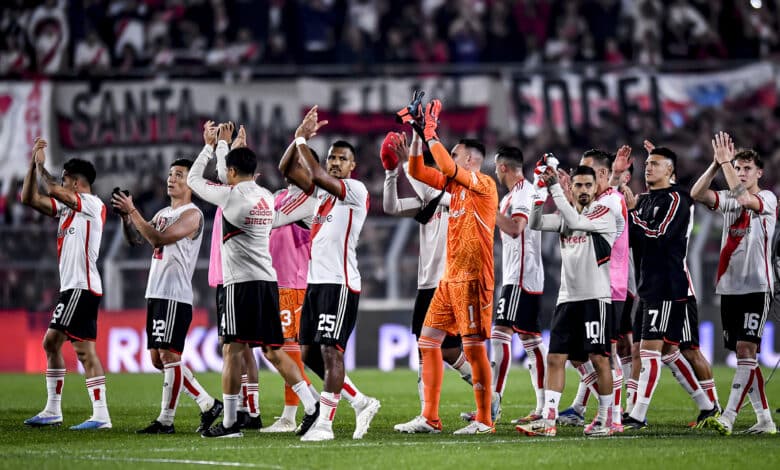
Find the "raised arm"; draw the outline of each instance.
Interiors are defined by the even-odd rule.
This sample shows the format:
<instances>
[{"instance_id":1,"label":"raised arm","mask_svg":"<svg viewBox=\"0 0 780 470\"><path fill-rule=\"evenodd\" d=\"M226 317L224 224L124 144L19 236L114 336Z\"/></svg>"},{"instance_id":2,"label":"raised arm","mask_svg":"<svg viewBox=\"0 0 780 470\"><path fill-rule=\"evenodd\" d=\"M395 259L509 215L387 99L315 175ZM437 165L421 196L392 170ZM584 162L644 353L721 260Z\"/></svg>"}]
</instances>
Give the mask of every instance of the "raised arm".
<instances>
[{"instance_id":1,"label":"raised arm","mask_svg":"<svg viewBox=\"0 0 780 470\"><path fill-rule=\"evenodd\" d=\"M341 197L342 187L341 182L336 178L329 176L314 157L307 144L307 140L315 136L320 128L328 123L325 121L317 121L317 106L313 106L308 112L295 132L295 140L287 150L280 161L279 167L282 174L294 184L309 194L314 190L314 184L322 187L328 191Z\"/></svg>"},{"instance_id":2,"label":"raised arm","mask_svg":"<svg viewBox=\"0 0 780 470\"><path fill-rule=\"evenodd\" d=\"M51 199L39 193L38 189L36 165L37 155L40 151L41 153L46 146L46 142L39 138L34 143L29 169L24 178L21 195L21 202L26 205L45 215L54 217L56 214L56 209L52 203Z\"/></svg>"},{"instance_id":3,"label":"raised arm","mask_svg":"<svg viewBox=\"0 0 780 470\"><path fill-rule=\"evenodd\" d=\"M422 207L422 201L417 198L398 198L397 187L398 169L386 171L383 190L383 209L386 214L395 216L408 217L414 216Z\"/></svg>"},{"instance_id":4,"label":"raised arm","mask_svg":"<svg viewBox=\"0 0 780 470\"><path fill-rule=\"evenodd\" d=\"M741 182L733 165L734 157L736 153L732 139L726 132L719 132L713 141L713 148L716 149L715 158L719 163L731 192L736 198L739 204L743 207L757 212L761 212L763 208L763 203L756 194L749 194L744 186Z\"/></svg>"},{"instance_id":5,"label":"raised arm","mask_svg":"<svg viewBox=\"0 0 780 470\"><path fill-rule=\"evenodd\" d=\"M717 199L714 191L710 189L710 185L717 174L719 166L717 161L713 161L701 176L697 179L692 188L690 194L695 201L705 204L708 208L713 209L715 206Z\"/></svg>"},{"instance_id":6,"label":"raised arm","mask_svg":"<svg viewBox=\"0 0 780 470\"><path fill-rule=\"evenodd\" d=\"M562 222L561 217L557 214L543 214L543 210L545 199L539 199L534 201L528 224L532 230L556 232L560 232L562 227Z\"/></svg>"},{"instance_id":7,"label":"raised arm","mask_svg":"<svg viewBox=\"0 0 780 470\"><path fill-rule=\"evenodd\" d=\"M619 187L622 183L621 178L624 172L628 170L633 162L633 158L631 156L631 147L627 145L623 145L618 150L612 165L609 185L614 188Z\"/></svg>"},{"instance_id":8,"label":"raised arm","mask_svg":"<svg viewBox=\"0 0 780 470\"><path fill-rule=\"evenodd\" d=\"M398 170L398 162L410 155L416 145L413 137L412 146L407 147L406 144L405 134L388 133L382 145L380 152L382 164L385 169L385 177L383 189L383 209L386 214L396 216L409 217L413 216L421 209L423 205L421 200L417 198L398 198L397 183L399 171Z\"/></svg>"},{"instance_id":9,"label":"raised arm","mask_svg":"<svg viewBox=\"0 0 780 470\"><path fill-rule=\"evenodd\" d=\"M604 206L599 206L594 211L587 215L579 214L569 202L559 184L555 183L548 187L565 226L569 229L601 233L610 231L608 225L601 223L601 219L610 216L609 209ZM614 224L611 230L614 231Z\"/></svg>"},{"instance_id":10,"label":"raised arm","mask_svg":"<svg viewBox=\"0 0 780 470\"><path fill-rule=\"evenodd\" d=\"M36 139L37 150L34 154L38 176L41 180L49 196L52 197L75 211L81 211L81 200L77 193L73 190L65 187L58 183L55 177L50 174L45 168L45 158L46 160L45 149L48 145L44 139ZM49 201L49 206L52 206L51 201Z\"/></svg>"},{"instance_id":11,"label":"raised arm","mask_svg":"<svg viewBox=\"0 0 780 470\"><path fill-rule=\"evenodd\" d=\"M472 182L471 172L457 165L447 150L439 140L436 132L441 111L441 102L438 100L433 100L426 106L425 115L425 124L424 135L428 146L438 167L443 175L470 189Z\"/></svg>"},{"instance_id":12,"label":"raised arm","mask_svg":"<svg viewBox=\"0 0 780 470\"><path fill-rule=\"evenodd\" d=\"M302 191L298 196L288 201L274 213L274 218L272 228L276 228L293 223L298 223L307 227L311 227L317 206L317 199Z\"/></svg>"},{"instance_id":13,"label":"raised arm","mask_svg":"<svg viewBox=\"0 0 780 470\"><path fill-rule=\"evenodd\" d=\"M213 152L213 147L207 144L201 151L199 155L194 162L188 174L187 183L194 193L195 193L204 200L210 203L223 207L227 200L232 189L230 186L213 183L205 179L203 175L206 165Z\"/></svg>"}]
</instances>

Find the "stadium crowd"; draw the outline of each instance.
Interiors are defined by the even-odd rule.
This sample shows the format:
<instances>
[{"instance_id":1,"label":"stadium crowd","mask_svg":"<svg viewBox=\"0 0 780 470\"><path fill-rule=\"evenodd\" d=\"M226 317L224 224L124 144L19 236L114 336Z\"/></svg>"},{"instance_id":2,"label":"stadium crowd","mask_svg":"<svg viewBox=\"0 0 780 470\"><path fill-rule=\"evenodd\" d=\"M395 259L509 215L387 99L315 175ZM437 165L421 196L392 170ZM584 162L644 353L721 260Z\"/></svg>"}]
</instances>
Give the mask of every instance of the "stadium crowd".
<instances>
[{"instance_id":1,"label":"stadium crowd","mask_svg":"<svg viewBox=\"0 0 780 470\"><path fill-rule=\"evenodd\" d=\"M287 64L464 64L510 62L534 66L545 64L568 65L576 62L635 63L658 66L669 60L748 60L776 56L780 47L777 31L780 12L776 1L768 1L756 9L747 1L662 0L305 0L12 0L4 3L0 20L0 75L57 74L96 74L164 71L173 67L194 66L186 73L200 73L234 67Z\"/></svg>"}]
</instances>

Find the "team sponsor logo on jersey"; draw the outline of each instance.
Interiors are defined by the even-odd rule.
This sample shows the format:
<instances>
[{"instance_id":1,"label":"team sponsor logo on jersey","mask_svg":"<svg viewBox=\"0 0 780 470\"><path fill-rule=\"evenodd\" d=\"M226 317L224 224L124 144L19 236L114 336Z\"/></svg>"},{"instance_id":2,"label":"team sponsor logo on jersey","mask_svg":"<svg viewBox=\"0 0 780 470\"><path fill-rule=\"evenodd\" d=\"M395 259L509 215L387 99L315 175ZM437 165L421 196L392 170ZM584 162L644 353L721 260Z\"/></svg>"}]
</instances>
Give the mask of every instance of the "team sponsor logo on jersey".
<instances>
[{"instance_id":1,"label":"team sponsor logo on jersey","mask_svg":"<svg viewBox=\"0 0 780 470\"><path fill-rule=\"evenodd\" d=\"M730 237L739 238L743 238L743 237L751 232L751 228L752 227L748 226L744 228L734 227L730 227L728 232Z\"/></svg>"},{"instance_id":2,"label":"team sponsor logo on jersey","mask_svg":"<svg viewBox=\"0 0 780 470\"><path fill-rule=\"evenodd\" d=\"M587 243L588 237L587 235L575 235L571 236L564 236L560 237L563 239L564 244L574 245L579 244Z\"/></svg>"},{"instance_id":3,"label":"team sponsor logo on jersey","mask_svg":"<svg viewBox=\"0 0 780 470\"><path fill-rule=\"evenodd\" d=\"M162 232L168 225L171 219L172 218L166 217L159 217L157 221L156 228L157 230Z\"/></svg>"},{"instance_id":4,"label":"team sponsor logo on jersey","mask_svg":"<svg viewBox=\"0 0 780 470\"><path fill-rule=\"evenodd\" d=\"M250 217L245 217L244 222L245 225L268 225L272 224L273 218L273 211L269 206L264 199L261 199L249 212Z\"/></svg>"},{"instance_id":5,"label":"team sponsor logo on jersey","mask_svg":"<svg viewBox=\"0 0 780 470\"><path fill-rule=\"evenodd\" d=\"M466 209L464 208L460 208L456 210L450 212L450 217L453 218L457 218L463 215L465 215L466 211Z\"/></svg>"},{"instance_id":6,"label":"team sponsor logo on jersey","mask_svg":"<svg viewBox=\"0 0 780 470\"><path fill-rule=\"evenodd\" d=\"M323 215L318 214L314 216L313 223L316 224L322 224L326 222L330 222L333 220L333 216L331 214Z\"/></svg>"}]
</instances>

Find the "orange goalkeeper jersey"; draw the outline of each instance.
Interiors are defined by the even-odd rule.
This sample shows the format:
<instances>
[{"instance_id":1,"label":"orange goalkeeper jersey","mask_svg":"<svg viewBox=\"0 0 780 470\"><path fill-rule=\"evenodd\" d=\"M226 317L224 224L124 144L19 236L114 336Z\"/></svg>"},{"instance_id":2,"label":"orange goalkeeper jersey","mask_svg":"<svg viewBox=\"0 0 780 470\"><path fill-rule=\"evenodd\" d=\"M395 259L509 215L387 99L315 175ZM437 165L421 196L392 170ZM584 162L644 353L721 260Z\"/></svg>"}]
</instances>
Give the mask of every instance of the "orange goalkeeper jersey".
<instances>
[{"instance_id":1,"label":"orange goalkeeper jersey","mask_svg":"<svg viewBox=\"0 0 780 470\"><path fill-rule=\"evenodd\" d=\"M431 146L431 151L442 172L424 166L422 156L410 157L409 168L410 175L433 187L446 189L451 195L447 248L447 255L445 271L441 280L445 282L457 282L475 280L480 280L483 288L494 289L494 259L493 255L494 233L498 203L498 196L495 181L489 176L479 172L468 171L456 165L447 151L440 142ZM451 180L447 184L447 176Z\"/></svg>"}]
</instances>

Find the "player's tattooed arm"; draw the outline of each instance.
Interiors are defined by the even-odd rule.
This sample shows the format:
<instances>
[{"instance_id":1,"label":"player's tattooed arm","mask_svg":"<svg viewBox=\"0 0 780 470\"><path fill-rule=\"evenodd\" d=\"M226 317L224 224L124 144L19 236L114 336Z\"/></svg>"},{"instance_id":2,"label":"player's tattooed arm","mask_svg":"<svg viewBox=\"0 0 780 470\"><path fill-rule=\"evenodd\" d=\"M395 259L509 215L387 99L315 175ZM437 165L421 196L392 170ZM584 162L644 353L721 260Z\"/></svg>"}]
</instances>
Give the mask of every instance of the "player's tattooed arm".
<instances>
[{"instance_id":1,"label":"player's tattooed arm","mask_svg":"<svg viewBox=\"0 0 780 470\"><path fill-rule=\"evenodd\" d=\"M45 151L48 142L41 138L36 138L33 151L33 160L36 164L38 176L40 177L45 189L49 196L61 202L70 208L75 211L79 211L81 202L79 197L74 189L67 188L57 182L57 179L48 172L45 167L46 156Z\"/></svg>"},{"instance_id":2,"label":"player's tattooed arm","mask_svg":"<svg viewBox=\"0 0 780 470\"><path fill-rule=\"evenodd\" d=\"M121 218L122 222L122 226L123 234L125 241L130 245L134 246L138 246L142 245L144 241L142 236L135 226L130 216L124 213Z\"/></svg>"},{"instance_id":3,"label":"player's tattooed arm","mask_svg":"<svg viewBox=\"0 0 780 470\"><path fill-rule=\"evenodd\" d=\"M56 216L56 209L52 203L51 199L41 194L38 189L37 170L37 160L41 158L39 154L46 146L46 142L41 139L36 139L32 152L32 156L29 169L24 179L21 196L21 202L26 205L47 216Z\"/></svg>"}]
</instances>

